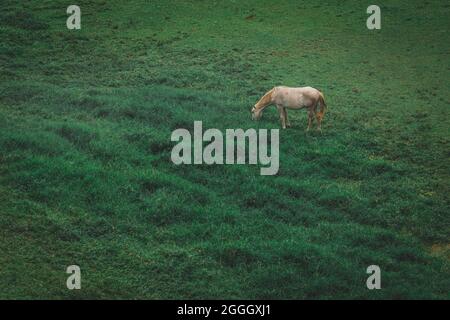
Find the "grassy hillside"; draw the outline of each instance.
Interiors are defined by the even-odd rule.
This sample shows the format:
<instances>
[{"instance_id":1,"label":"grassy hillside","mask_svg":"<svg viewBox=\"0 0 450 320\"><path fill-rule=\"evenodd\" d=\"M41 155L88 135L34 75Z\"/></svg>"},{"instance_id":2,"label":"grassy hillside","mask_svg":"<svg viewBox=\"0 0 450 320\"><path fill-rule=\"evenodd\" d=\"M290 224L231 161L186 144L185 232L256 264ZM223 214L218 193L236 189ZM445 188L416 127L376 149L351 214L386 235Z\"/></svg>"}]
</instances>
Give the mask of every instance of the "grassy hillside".
<instances>
[{"instance_id":1,"label":"grassy hillside","mask_svg":"<svg viewBox=\"0 0 450 320\"><path fill-rule=\"evenodd\" d=\"M448 83L450 68L449 4L439 1L381 1L382 30L370 32L366 27L368 1L195 1L78 1L82 14L81 31L66 29L68 1L1 1L0 15L0 298L365 298L449 298L450 172L450 91ZM291 86L313 85L324 92L329 108L323 123L323 134L306 133L306 112L289 112L293 127L280 133L280 170L277 176L261 176L257 165L172 165L170 133L177 128L192 129L194 120L203 120L203 128L280 128L275 108L268 109L259 123L251 121L249 109L265 91L279 84ZM78 264L82 271L82 290L66 290L67 265ZM373 263L382 269L382 290L366 289L366 268Z\"/></svg>"}]
</instances>

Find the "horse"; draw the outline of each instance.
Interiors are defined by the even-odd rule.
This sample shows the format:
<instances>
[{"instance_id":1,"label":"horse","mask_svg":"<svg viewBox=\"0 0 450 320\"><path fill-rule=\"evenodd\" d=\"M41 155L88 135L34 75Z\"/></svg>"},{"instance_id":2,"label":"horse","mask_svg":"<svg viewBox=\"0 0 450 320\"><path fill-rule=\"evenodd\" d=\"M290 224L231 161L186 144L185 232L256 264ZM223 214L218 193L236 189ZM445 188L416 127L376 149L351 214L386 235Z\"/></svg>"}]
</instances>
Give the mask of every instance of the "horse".
<instances>
[{"instance_id":1,"label":"horse","mask_svg":"<svg viewBox=\"0 0 450 320\"><path fill-rule=\"evenodd\" d=\"M298 109L307 108L308 112L308 126L306 131L310 130L314 117L317 119L317 130L321 132L321 123L325 113L327 106L325 102L323 94L317 89L310 87L297 87L297 88L282 86L276 86L266 93L254 106L251 110L253 120L258 120L261 118L263 110L270 105L276 105L279 113L282 128L286 130L286 126L290 127L290 123L287 117L287 113L286 109Z\"/></svg>"}]
</instances>

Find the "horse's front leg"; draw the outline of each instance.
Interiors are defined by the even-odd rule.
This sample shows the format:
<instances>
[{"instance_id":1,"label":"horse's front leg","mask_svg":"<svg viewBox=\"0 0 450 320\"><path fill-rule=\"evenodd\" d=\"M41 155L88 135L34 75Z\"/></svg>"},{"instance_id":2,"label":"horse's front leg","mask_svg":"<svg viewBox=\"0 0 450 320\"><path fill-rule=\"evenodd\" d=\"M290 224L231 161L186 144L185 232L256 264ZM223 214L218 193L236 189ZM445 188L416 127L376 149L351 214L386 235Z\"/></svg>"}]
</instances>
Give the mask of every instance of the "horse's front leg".
<instances>
[{"instance_id":1,"label":"horse's front leg","mask_svg":"<svg viewBox=\"0 0 450 320\"><path fill-rule=\"evenodd\" d=\"M287 127L291 127L290 121L289 121L287 113L287 108L285 107L283 108L284 114L284 116L286 121L286 125Z\"/></svg>"},{"instance_id":2,"label":"horse's front leg","mask_svg":"<svg viewBox=\"0 0 450 320\"><path fill-rule=\"evenodd\" d=\"M284 108L281 106L277 105L277 108L279 113L281 124L283 129L286 129L286 119L284 111Z\"/></svg>"}]
</instances>

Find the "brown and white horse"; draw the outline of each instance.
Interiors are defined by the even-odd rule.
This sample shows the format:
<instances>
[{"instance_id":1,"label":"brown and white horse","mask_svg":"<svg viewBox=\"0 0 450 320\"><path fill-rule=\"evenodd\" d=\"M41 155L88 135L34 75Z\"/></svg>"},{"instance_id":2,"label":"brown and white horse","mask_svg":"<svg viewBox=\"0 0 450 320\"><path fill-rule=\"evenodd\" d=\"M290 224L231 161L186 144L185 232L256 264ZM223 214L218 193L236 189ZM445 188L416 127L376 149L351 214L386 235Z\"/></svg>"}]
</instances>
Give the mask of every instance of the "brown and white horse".
<instances>
[{"instance_id":1,"label":"brown and white horse","mask_svg":"<svg viewBox=\"0 0 450 320\"><path fill-rule=\"evenodd\" d=\"M290 125L287 115L286 109L298 109L307 108L308 112L308 124L307 131L311 128L314 116L317 118L317 129L321 131L321 123L327 106L324 100L323 94L317 89L310 87L300 87L296 88L281 86L277 86L272 89L263 96L254 106L251 110L253 119L258 120L261 116L264 109L268 106L273 104L276 105L280 116L281 124L283 129Z\"/></svg>"}]
</instances>

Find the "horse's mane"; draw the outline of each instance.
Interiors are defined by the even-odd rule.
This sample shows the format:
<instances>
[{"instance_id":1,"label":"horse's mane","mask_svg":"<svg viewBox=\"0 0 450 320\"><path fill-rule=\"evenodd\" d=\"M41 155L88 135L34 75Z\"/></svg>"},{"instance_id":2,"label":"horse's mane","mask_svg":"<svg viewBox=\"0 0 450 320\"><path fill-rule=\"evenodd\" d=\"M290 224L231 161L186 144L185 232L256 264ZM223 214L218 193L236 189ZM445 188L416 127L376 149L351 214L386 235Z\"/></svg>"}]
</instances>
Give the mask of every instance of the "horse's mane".
<instances>
[{"instance_id":1,"label":"horse's mane","mask_svg":"<svg viewBox=\"0 0 450 320\"><path fill-rule=\"evenodd\" d=\"M275 88L273 88L265 94L257 103L256 105L257 109L263 108L272 102L272 95L274 91Z\"/></svg>"}]
</instances>

